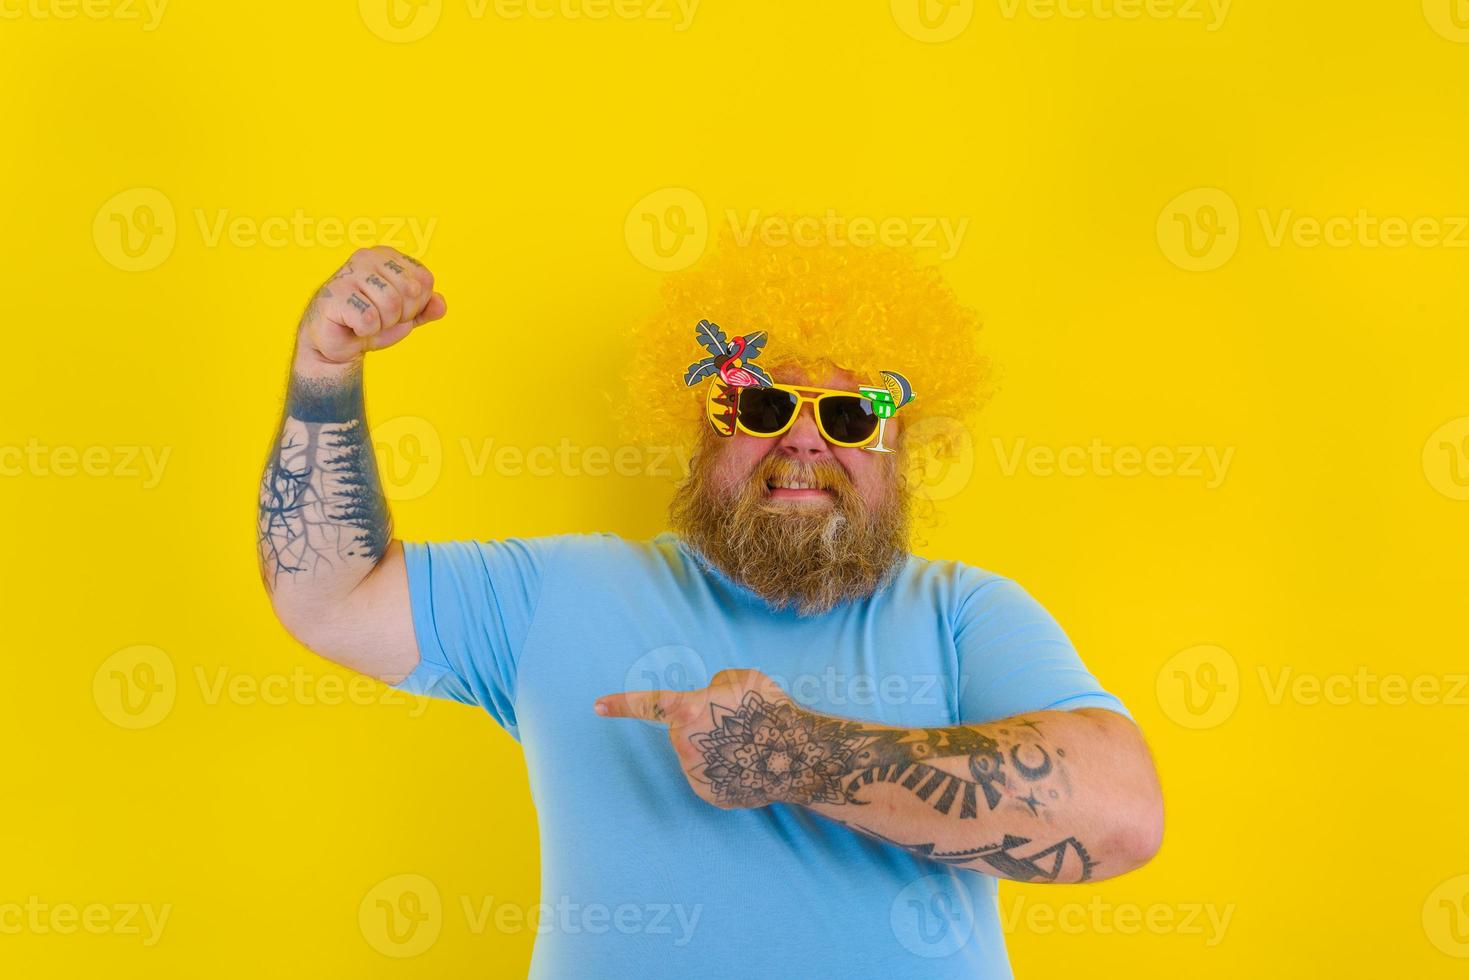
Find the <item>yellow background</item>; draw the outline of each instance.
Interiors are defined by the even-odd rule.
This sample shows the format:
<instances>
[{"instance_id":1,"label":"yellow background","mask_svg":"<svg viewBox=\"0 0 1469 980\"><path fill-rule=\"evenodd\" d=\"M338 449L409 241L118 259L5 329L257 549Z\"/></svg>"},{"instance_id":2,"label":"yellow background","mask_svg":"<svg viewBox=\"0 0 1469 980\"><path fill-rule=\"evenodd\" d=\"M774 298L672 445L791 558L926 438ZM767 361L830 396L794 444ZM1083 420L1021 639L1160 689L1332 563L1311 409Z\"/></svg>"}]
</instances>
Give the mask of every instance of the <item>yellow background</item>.
<instances>
[{"instance_id":1,"label":"yellow background","mask_svg":"<svg viewBox=\"0 0 1469 980\"><path fill-rule=\"evenodd\" d=\"M534 815L517 746L479 711L362 688L292 643L272 618L253 563L254 494L300 306L351 248L304 232L268 244L212 235L222 215L256 228L273 216L364 220L382 238L398 216L418 221L452 312L370 366L369 407L387 463L399 534L416 540L603 529L641 537L658 531L670 483L650 460L639 476L476 472L464 447L619 447L604 396L615 394L623 331L653 305L660 273L633 229L671 220L669 188L692 193L694 234L771 210L968 222L957 252L918 246L981 312L1006 381L956 470L935 477L943 513L920 550L1012 574L1051 608L1103 682L1129 704L1154 745L1168 798L1167 841L1154 863L1119 880L1063 888L1001 886L1020 976L1463 976L1469 951L1466 724L1463 625L1469 450L1466 188L1469 10L1442 4L1233 3L1221 23L1205 4L1158 2L1133 18L1107 0L1072 0L1073 18L999 0L918 11L915 2L699 3L691 20L653 0L593 19L568 0L540 19L451 0L388 12L382 3L170 3L152 29L141 3L5 0L0 35L6 341L0 447L41 447L3 477L7 658L0 903L170 907L159 941L134 933L0 932L5 976L491 976L525 971L532 932L469 928L460 901L538 902ZM1217 486L1181 465L1128 477L1089 463L1067 476L1036 458L1006 467L1019 438L1025 447L1209 447L1234 454ZM442 903L408 957L373 930L372 908L402 875L423 876ZM1296 219L1358 216L1419 220L1460 244L1375 244L1369 231L1316 247ZM1443 685L1402 705L1330 678L1361 670ZM170 453L157 485L126 463L126 446ZM1180 925L1192 905L1230 916L1222 936ZM65 476L67 449L93 452L94 473ZM1339 705L1278 683L1334 682Z\"/></svg>"}]
</instances>

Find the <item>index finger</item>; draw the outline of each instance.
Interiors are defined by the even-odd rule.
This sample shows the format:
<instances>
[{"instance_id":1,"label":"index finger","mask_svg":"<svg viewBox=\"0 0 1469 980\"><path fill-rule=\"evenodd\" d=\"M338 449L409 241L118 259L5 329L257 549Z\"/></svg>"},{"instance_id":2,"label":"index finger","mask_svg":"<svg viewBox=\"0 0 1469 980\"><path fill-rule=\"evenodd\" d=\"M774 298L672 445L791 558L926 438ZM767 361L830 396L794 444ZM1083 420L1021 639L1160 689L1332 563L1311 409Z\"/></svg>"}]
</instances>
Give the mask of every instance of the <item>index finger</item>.
<instances>
[{"instance_id":1,"label":"index finger","mask_svg":"<svg viewBox=\"0 0 1469 980\"><path fill-rule=\"evenodd\" d=\"M668 718L676 709L680 692L663 690L621 692L602 696L595 701L594 710L600 715L607 717L628 717L666 723Z\"/></svg>"}]
</instances>

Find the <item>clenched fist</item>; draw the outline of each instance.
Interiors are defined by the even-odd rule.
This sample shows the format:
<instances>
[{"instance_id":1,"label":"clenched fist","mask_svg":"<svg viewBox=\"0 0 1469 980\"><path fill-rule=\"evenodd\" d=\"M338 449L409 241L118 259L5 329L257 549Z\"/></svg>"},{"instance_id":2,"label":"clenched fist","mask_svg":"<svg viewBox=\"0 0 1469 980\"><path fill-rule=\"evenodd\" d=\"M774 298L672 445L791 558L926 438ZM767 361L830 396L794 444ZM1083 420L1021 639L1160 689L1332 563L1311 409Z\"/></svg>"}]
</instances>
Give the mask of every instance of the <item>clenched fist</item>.
<instances>
[{"instance_id":1,"label":"clenched fist","mask_svg":"<svg viewBox=\"0 0 1469 980\"><path fill-rule=\"evenodd\" d=\"M418 326L443 317L447 311L444 297L433 290L434 276L416 260L391 247L379 246L368 249L359 249L315 295L303 315L298 334L298 364L303 357L322 366L352 364L367 352L396 344Z\"/></svg>"}]
</instances>

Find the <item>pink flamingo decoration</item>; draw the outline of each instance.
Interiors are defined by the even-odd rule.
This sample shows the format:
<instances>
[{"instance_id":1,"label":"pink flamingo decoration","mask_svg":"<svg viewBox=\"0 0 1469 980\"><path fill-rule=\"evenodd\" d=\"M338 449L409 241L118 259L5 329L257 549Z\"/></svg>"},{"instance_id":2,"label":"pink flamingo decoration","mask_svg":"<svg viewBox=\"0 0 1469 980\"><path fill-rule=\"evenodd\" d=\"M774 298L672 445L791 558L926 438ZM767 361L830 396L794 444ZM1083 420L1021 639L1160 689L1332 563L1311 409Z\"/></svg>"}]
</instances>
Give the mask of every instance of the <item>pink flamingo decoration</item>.
<instances>
[{"instance_id":1,"label":"pink flamingo decoration","mask_svg":"<svg viewBox=\"0 0 1469 980\"><path fill-rule=\"evenodd\" d=\"M727 386L739 388L761 386L761 381L754 374L742 367L733 367L733 362L740 358L746 347L746 339L742 336L734 336L729 339L730 352L716 359L720 378Z\"/></svg>"}]
</instances>

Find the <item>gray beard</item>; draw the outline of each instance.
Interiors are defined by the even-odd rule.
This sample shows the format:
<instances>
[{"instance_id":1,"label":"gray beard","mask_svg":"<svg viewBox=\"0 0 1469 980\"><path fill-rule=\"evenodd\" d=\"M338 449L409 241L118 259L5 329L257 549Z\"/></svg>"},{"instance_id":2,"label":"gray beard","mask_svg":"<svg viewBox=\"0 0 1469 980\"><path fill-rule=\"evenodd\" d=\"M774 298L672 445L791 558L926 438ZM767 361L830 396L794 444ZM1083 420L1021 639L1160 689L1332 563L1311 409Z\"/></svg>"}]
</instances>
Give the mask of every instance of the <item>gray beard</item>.
<instances>
[{"instance_id":1,"label":"gray beard","mask_svg":"<svg viewBox=\"0 0 1469 980\"><path fill-rule=\"evenodd\" d=\"M670 525L706 562L759 595L777 610L793 608L802 616L828 612L841 602L868 597L890 582L909 553L910 496L894 479L882 501L872 506L859 495L838 463L830 460L802 465L771 453L761 460L743 483L727 488L716 486L712 475L719 444L710 447L707 438L704 448L692 459L689 476L678 486L670 508ZM836 496L831 504L771 502L765 484L775 476L804 479L830 489Z\"/></svg>"}]
</instances>

